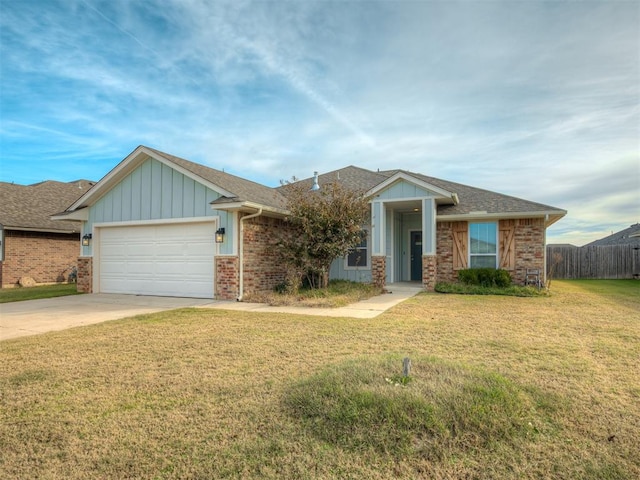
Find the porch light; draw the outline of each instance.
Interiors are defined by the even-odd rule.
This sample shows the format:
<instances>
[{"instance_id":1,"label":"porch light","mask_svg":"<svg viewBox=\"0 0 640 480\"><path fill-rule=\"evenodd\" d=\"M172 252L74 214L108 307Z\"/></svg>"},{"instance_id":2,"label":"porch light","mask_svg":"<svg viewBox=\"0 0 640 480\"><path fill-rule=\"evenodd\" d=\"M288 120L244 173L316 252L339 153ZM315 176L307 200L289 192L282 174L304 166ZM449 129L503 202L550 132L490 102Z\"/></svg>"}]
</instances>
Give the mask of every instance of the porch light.
<instances>
[{"instance_id":1,"label":"porch light","mask_svg":"<svg viewBox=\"0 0 640 480\"><path fill-rule=\"evenodd\" d=\"M89 234L85 234L82 238L82 246L89 246L92 238L92 234L88 233Z\"/></svg>"},{"instance_id":2,"label":"porch light","mask_svg":"<svg viewBox=\"0 0 640 480\"><path fill-rule=\"evenodd\" d=\"M220 227L215 233L215 242L218 243L223 243L224 239L225 232L225 228L224 227Z\"/></svg>"}]
</instances>

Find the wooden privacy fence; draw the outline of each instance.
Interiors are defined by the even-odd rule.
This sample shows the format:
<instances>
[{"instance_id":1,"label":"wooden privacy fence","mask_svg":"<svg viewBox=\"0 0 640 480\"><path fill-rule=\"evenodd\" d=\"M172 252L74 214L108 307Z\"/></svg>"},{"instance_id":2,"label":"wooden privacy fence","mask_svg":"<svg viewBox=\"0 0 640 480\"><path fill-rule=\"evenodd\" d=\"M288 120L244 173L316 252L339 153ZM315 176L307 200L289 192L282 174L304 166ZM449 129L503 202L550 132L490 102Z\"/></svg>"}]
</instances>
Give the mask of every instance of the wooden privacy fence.
<instances>
[{"instance_id":1,"label":"wooden privacy fence","mask_svg":"<svg viewBox=\"0 0 640 480\"><path fill-rule=\"evenodd\" d=\"M640 250L639 246L627 245L590 246L579 247L564 245L548 245L547 250L547 271L550 278L565 279L623 279L640 278Z\"/></svg>"}]
</instances>

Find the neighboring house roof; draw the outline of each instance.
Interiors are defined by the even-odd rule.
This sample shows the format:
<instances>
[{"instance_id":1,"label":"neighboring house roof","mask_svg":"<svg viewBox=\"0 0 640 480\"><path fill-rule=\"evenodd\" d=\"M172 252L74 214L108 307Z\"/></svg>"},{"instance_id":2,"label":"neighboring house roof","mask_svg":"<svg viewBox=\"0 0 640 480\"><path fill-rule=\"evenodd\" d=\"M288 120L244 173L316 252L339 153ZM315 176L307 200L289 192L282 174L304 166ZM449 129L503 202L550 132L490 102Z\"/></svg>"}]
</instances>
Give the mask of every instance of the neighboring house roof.
<instances>
[{"instance_id":1,"label":"neighboring house roof","mask_svg":"<svg viewBox=\"0 0 640 480\"><path fill-rule=\"evenodd\" d=\"M79 231L79 223L71 221L54 221L50 219L51 215L67 207L90 189L95 183L87 180L79 180L67 183L50 180L30 185L21 185L10 183L0 182L0 223L6 229L50 232L71 233Z\"/></svg>"},{"instance_id":2,"label":"neighboring house roof","mask_svg":"<svg viewBox=\"0 0 640 480\"><path fill-rule=\"evenodd\" d=\"M586 244L585 246L598 246L621 245L627 245L640 246L640 223L636 223L625 229L598 240Z\"/></svg>"}]
</instances>

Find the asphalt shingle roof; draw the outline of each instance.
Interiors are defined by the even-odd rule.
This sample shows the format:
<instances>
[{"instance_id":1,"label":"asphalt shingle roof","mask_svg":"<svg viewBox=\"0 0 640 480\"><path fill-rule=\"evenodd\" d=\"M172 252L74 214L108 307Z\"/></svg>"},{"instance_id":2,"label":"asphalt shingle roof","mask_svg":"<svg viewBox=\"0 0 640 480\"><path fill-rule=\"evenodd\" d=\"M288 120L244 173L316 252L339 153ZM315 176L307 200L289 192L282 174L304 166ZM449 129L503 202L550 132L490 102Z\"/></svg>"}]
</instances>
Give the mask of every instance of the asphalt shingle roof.
<instances>
[{"instance_id":1,"label":"asphalt shingle roof","mask_svg":"<svg viewBox=\"0 0 640 480\"><path fill-rule=\"evenodd\" d=\"M50 219L51 216L67 208L83 194L89 190L94 183L86 180L80 180L67 183L50 180L31 185L19 185L0 181L0 223L6 228L69 233L79 231L79 223L72 221L55 221Z\"/></svg>"},{"instance_id":2,"label":"asphalt shingle roof","mask_svg":"<svg viewBox=\"0 0 640 480\"><path fill-rule=\"evenodd\" d=\"M209 182L214 184L234 194L234 197L225 198L216 202L220 203L232 201L237 202L247 201L256 203L262 205L282 209L286 209L286 198L276 189L265 186L249 180L178 157L148 147L144 147L169 161L174 163Z\"/></svg>"},{"instance_id":3,"label":"asphalt shingle roof","mask_svg":"<svg viewBox=\"0 0 640 480\"><path fill-rule=\"evenodd\" d=\"M400 169L380 171L373 171L351 165L344 168L319 175L319 186L338 181L346 187L363 193L371 190L400 173L458 196L458 204L441 204L437 207L439 216L451 216L472 214L477 211L491 215L527 213L549 213L558 218L566 214L565 210L507 195ZM287 210L287 184L273 188L218 170L145 146L140 146L158 158L173 164L230 193L212 202L221 206L227 203L237 203L248 202L263 206L285 211ZM313 177L295 181L310 188L313 183Z\"/></svg>"},{"instance_id":4,"label":"asphalt shingle roof","mask_svg":"<svg viewBox=\"0 0 640 480\"><path fill-rule=\"evenodd\" d=\"M598 240L586 244L585 246L598 246L621 245L627 245L640 246L640 223L637 223L625 229Z\"/></svg>"},{"instance_id":5,"label":"asphalt shingle roof","mask_svg":"<svg viewBox=\"0 0 640 480\"><path fill-rule=\"evenodd\" d=\"M353 166L349 166L335 171L320 175L319 182L321 186L325 183L338 180L347 187L364 191L370 190L397 174L402 173L452 193L457 194L459 201L458 205L438 205L438 215L459 215L479 211L485 211L489 214L557 211L559 214L564 212L563 210L550 206L462 184L399 169L380 171L376 172ZM308 178L300 181L311 186L314 179ZM280 187L281 191L286 195L286 187Z\"/></svg>"}]
</instances>

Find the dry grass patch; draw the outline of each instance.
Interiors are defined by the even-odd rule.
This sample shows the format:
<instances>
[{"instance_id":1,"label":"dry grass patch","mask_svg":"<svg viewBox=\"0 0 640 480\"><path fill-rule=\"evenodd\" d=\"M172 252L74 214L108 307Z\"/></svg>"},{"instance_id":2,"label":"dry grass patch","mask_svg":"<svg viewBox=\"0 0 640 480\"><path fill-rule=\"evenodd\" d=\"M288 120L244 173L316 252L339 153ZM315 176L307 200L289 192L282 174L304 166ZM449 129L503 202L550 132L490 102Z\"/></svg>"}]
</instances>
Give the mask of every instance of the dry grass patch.
<instances>
[{"instance_id":1,"label":"dry grass patch","mask_svg":"<svg viewBox=\"0 0 640 480\"><path fill-rule=\"evenodd\" d=\"M284 286L280 291L249 294L245 295L244 300L248 302L265 303L272 306L300 306L314 308L334 308L344 306L382 294L382 289L371 284L353 282L342 280L332 280L326 289L317 289L303 288L296 294L286 293Z\"/></svg>"},{"instance_id":2,"label":"dry grass patch","mask_svg":"<svg viewBox=\"0 0 640 480\"><path fill-rule=\"evenodd\" d=\"M363 320L196 309L173 311L8 341L0 342L0 478L373 478L557 478L618 479L639 477L640 385L637 362L640 357L639 290L598 289L575 282L555 281L550 297L526 298L421 294L375 319ZM340 429L321 435L313 427L314 417L291 408L291 395L329 384L348 392L341 398L362 398L357 391L389 392L383 379L404 355L414 358L414 382L380 403L390 407L414 405L416 414L401 421L369 401L369 417L342 415L350 424L343 442ZM488 423L496 411L500 420L488 435L477 421L454 428L468 434L463 444L452 441L451 418L472 420L475 414L436 418L431 435L415 433L415 419L427 418L425 404L435 412L456 412L438 405L439 392L451 392L444 406L466 405L468 387L487 384L497 397L488 396ZM365 440L368 428L400 437L408 432L407 443L385 444L390 439L380 435L373 445L353 441L349 427ZM358 369L357 382L343 372ZM430 448L429 438L438 438L436 451Z\"/></svg>"}]
</instances>

